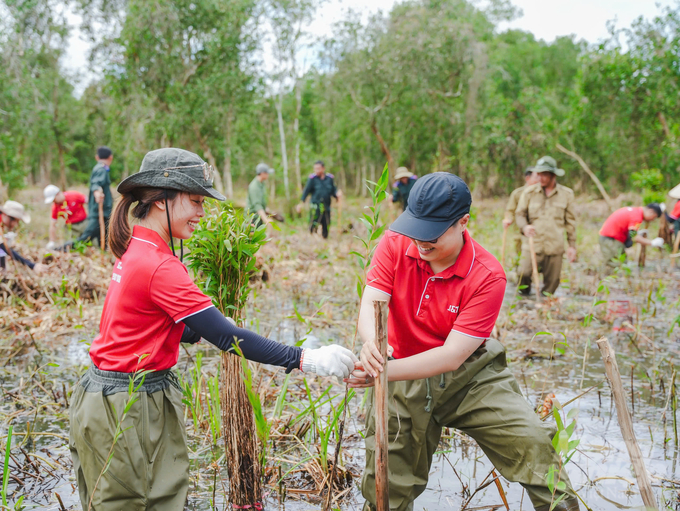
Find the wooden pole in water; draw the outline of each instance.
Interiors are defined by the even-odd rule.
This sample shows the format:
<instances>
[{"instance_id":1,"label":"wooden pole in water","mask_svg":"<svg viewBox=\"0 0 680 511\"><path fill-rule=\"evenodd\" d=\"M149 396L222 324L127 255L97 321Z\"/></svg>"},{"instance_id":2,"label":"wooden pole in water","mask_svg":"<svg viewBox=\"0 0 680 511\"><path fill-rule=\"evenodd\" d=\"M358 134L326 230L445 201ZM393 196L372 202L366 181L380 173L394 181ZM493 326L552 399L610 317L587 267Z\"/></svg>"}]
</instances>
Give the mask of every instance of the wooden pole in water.
<instances>
[{"instance_id":1,"label":"wooden pole in water","mask_svg":"<svg viewBox=\"0 0 680 511\"><path fill-rule=\"evenodd\" d=\"M617 411L618 422L632 463L643 501L647 509L658 510L648 473L646 469L640 448L636 439L630 414L626 404L626 399L619 370L614 351L606 338L602 337L597 342L605 367L607 377L610 383Z\"/></svg>"},{"instance_id":2,"label":"wooden pole in water","mask_svg":"<svg viewBox=\"0 0 680 511\"><path fill-rule=\"evenodd\" d=\"M106 241L105 236L105 227L103 211L103 199L98 205L99 224L100 230L100 246L102 251L106 250L105 249L105 245Z\"/></svg>"},{"instance_id":3,"label":"wooden pole in water","mask_svg":"<svg viewBox=\"0 0 680 511\"><path fill-rule=\"evenodd\" d=\"M537 263L537 259L533 237L529 236L528 238L532 265L532 278L535 289L536 295L536 300L540 301L541 292L539 288L540 282Z\"/></svg>"},{"instance_id":4,"label":"wooden pole in water","mask_svg":"<svg viewBox=\"0 0 680 511\"><path fill-rule=\"evenodd\" d=\"M672 253L674 254L678 253L679 247L680 249L680 232L676 234L674 242L673 247ZM676 258L675 264L677 267L678 263L677 260Z\"/></svg>"},{"instance_id":5,"label":"wooden pole in water","mask_svg":"<svg viewBox=\"0 0 680 511\"><path fill-rule=\"evenodd\" d=\"M503 268L504 268L505 254L506 245L507 233L508 227L504 226L503 231L502 240L501 255L501 259L500 261Z\"/></svg>"},{"instance_id":6,"label":"wooden pole in water","mask_svg":"<svg viewBox=\"0 0 680 511\"><path fill-rule=\"evenodd\" d=\"M638 266L641 267L645 267L646 261L646 245L641 244L640 247L640 252L638 262ZM647 233L644 232L640 235L644 238L647 238ZM649 224L648 222L645 222L645 231Z\"/></svg>"},{"instance_id":7,"label":"wooden pole in water","mask_svg":"<svg viewBox=\"0 0 680 511\"><path fill-rule=\"evenodd\" d=\"M376 505L377 511L389 511L388 466L388 389L387 366L375 380L375 459ZM387 360L387 301L373 301L374 311L376 344L384 360Z\"/></svg>"}]
</instances>

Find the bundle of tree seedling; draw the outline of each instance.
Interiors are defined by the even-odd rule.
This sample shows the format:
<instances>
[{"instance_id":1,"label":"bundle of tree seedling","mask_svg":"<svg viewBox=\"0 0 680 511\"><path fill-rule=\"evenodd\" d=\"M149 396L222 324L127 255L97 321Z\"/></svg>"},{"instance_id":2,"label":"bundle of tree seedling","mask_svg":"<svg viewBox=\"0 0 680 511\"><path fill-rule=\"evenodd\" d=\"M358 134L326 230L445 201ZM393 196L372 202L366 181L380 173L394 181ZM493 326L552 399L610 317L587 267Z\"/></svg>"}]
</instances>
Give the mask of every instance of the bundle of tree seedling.
<instances>
[{"instance_id":1,"label":"bundle of tree seedling","mask_svg":"<svg viewBox=\"0 0 680 511\"><path fill-rule=\"evenodd\" d=\"M239 325L244 321L243 312L250 289L248 285L249 279L257 272L255 255L266 239L265 226L254 227L248 218L228 204L214 206L193 234L189 244L190 255L187 266L193 270L203 291L212 298L214 304L224 315L233 318ZM230 483L229 501L236 508L247 506L257 508L262 499L262 463L252 405L248 397L241 357L231 351L222 354L220 388L223 433L225 440L225 455Z\"/></svg>"}]
</instances>

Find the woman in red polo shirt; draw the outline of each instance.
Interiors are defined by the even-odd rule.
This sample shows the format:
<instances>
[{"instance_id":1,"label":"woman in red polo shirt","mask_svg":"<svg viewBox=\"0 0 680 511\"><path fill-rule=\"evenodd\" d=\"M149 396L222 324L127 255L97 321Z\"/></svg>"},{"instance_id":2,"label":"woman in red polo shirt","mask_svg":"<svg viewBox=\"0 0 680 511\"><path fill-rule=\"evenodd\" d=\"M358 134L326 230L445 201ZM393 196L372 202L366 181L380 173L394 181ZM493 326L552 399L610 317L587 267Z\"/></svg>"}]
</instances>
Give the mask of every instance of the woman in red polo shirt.
<instances>
[{"instance_id":1,"label":"woman in red polo shirt","mask_svg":"<svg viewBox=\"0 0 680 511\"><path fill-rule=\"evenodd\" d=\"M192 281L184 265L174 255L173 238L188 239L204 215L203 204L205 196L220 200L226 199L212 187L211 169L198 155L179 149L169 148L149 152L143 160L140 171L122 182L117 189L122 195L111 219L109 242L116 259L100 322L100 332L91 345L90 354L93 363L76 387L71 400L70 446L82 505L87 510L91 500L93 510L183 510L190 480L182 395L172 368L177 363L180 342L198 342L202 337L223 350L229 350L236 338L245 357L258 362L283 366L289 372L296 368L325 376L348 377L357 358L348 350L336 345L309 350L283 345L236 326L221 314ZM130 399L129 390L131 375L149 370L122 421L122 434L114 444L116 427ZM127 219L130 214L138 223L131 229ZM111 462L105 473L101 474L111 454Z\"/></svg>"}]
</instances>

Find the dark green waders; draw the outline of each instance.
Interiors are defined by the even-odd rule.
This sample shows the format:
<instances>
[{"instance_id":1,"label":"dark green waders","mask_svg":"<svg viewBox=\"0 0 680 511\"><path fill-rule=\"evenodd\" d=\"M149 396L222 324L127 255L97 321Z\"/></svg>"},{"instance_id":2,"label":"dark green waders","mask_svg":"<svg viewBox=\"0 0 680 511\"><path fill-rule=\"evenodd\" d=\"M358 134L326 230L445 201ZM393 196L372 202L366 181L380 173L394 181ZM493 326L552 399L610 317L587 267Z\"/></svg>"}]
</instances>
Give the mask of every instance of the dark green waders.
<instances>
[{"instance_id":1,"label":"dark green waders","mask_svg":"<svg viewBox=\"0 0 680 511\"><path fill-rule=\"evenodd\" d=\"M388 461L390 510L409 511L413 509L413 502L426 488L433 455L438 445L443 427L451 427L461 430L475 440L505 479L522 484L536 509L549 509L553 497L546 484L545 477L551 465L559 465L559 459L551 443L555 430L541 421L521 395L516 380L507 367L504 347L497 340L488 340L458 370L424 380L389 382L389 417L388 421L389 447ZM373 392L371 388L368 402L366 442L366 468L362 478L362 493L367 500L363 511L375 510L375 420L373 412ZM562 471L561 478L567 485L568 501L555 509L569 511L579 509L566 473Z\"/></svg>"},{"instance_id":2,"label":"dark green waders","mask_svg":"<svg viewBox=\"0 0 680 511\"><path fill-rule=\"evenodd\" d=\"M130 374L90 369L78 384L72 396L70 412L70 448L82 507L86 511L94 490L92 510L100 511L183 511L189 486L189 467L182 395L173 373L169 371L147 374L144 385L122 424L123 433L115 444L111 463L107 471L99 478L110 452L118 421L129 399L128 388Z\"/></svg>"}]
</instances>

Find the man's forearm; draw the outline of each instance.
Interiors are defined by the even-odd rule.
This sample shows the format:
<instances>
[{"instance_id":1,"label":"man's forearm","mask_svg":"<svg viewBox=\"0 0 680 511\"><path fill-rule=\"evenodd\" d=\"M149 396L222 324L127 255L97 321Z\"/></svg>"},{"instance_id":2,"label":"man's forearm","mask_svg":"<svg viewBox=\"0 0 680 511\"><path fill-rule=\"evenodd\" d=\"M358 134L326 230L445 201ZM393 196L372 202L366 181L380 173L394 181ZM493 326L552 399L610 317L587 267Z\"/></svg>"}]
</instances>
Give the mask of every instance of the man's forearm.
<instances>
[{"instance_id":1,"label":"man's forearm","mask_svg":"<svg viewBox=\"0 0 680 511\"><path fill-rule=\"evenodd\" d=\"M388 380L393 381L422 379L457 370L476 350L483 341L480 338L478 346L471 346L461 349L456 348L452 346L440 346L418 354L403 359L391 360L387 363Z\"/></svg>"},{"instance_id":2,"label":"man's forearm","mask_svg":"<svg viewBox=\"0 0 680 511\"><path fill-rule=\"evenodd\" d=\"M266 224L269 223L269 220L264 210L265 209L258 209L257 212L262 222Z\"/></svg>"}]
</instances>

